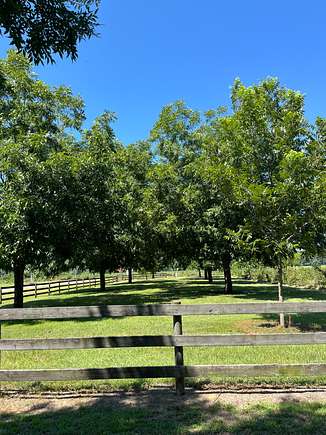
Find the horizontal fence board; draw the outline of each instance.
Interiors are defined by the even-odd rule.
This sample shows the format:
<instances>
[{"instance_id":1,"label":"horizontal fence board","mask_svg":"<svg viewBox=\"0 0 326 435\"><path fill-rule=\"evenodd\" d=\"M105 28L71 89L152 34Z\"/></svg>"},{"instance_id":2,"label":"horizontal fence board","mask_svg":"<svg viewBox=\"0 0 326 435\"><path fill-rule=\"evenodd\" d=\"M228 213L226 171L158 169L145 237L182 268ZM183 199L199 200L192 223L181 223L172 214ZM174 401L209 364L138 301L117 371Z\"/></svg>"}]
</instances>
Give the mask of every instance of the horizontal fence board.
<instances>
[{"instance_id":1,"label":"horizontal fence board","mask_svg":"<svg viewBox=\"0 0 326 435\"><path fill-rule=\"evenodd\" d=\"M18 382L27 381L54 381L77 380L104 379L143 378L170 378L178 376L193 377L213 375L226 377L261 376L274 376L278 375L289 376L321 376L326 375L326 364L317 364L275 364L253 365L212 365L190 366L169 366L105 368L71 369L49 369L27 370L0 370L0 381Z\"/></svg>"},{"instance_id":2,"label":"horizontal fence board","mask_svg":"<svg viewBox=\"0 0 326 435\"><path fill-rule=\"evenodd\" d=\"M231 376L229 377L260 376L321 376L326 375L326 364L322 363L314 363L310 364L259 364L248 365L244 364L236 365L219 365L185 366L183 373L185 377L196 377L201 376L214 375L226 377Z\"/></svg>"},{"instance_id":3,"label":"horizontal fence board","mask_svg":"<svg viewBox=\"0 0 326 435\"><path fill-rule=\"evenodd\" d=\"M132 316L160 316L183 315L203 315L260 314L295 313L306 313L326 312L326 302L322 301L316 301L312 302L304 302L282 303L276 302L258 303L218 304L207 304L185 305L176 304L144 305L118 305L96 306L64 307L31 308L17 309L0 308L0 320L26 320L49 319L63 319L115 317Z\"/></svg>"},{"instance_id":4,"label":"horizontal fence board","mask_svg":"<svg viewBox=\"0 0 326 435\"><path fill-rule=\"evenodd\" d=\"M44 339L4 339L0 340L0 350L12 351L17 350L49 350L72 349L110 348L129 347L146 347L169 346L174 346L178 340L178 337L170 336L118 336L114 337L97 337Z\"/></svg>"},{"instance_id":5,"label":"horizontal fence board","mask_svg":"<svg viewBox=\"0 0 326 435\"><path fill-rule=\"evenodd\" d=\"M52 381L75 380L104 379L144 378L159 378L157 377L167 378L175 376L175 366L160 366L158 367L126 367L78 369L60 369L16 370L0 370L0 381Z\"/></svg>"},{"instance_id":6,"label":"horizontal fence board","mask_svg":"<svg viewBox=\"0 0 326 435\"><path fill-rule=\"evenodd\" d=\"M139 347L192 346L244 346L267 345L294 345L317 344L326 344L326 332L318 332L316 333L274 334L255 334L251 335L241 334L205 335L187 335L137 336L90 337L72 338L55 338L45 339L41 338L27 339L4 339L0 340L0 350L10 351L27 350L51 350L74 349L108 348Z\"/></svg>"}]
</instances>

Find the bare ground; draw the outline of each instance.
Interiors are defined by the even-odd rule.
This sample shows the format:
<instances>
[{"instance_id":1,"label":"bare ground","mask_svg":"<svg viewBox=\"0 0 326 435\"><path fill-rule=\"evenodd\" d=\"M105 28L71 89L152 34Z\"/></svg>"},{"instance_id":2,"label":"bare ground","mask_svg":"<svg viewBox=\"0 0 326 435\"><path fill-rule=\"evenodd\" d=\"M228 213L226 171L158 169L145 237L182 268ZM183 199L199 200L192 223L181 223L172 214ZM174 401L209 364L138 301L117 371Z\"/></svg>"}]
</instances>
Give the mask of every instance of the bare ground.
<instances>
[{"instance_id":1,"label":"bare ground","mask_svg":"<svg viewBox=\"0 0 326 435\"><path fill-rule=\"evenodd\" d=\"M172 389L162 388L157 388L142 392L84 393L65 392L55 393L17 393L13 391L0 394L0 412L7 415L21 413L30 415L69 409L77 409L87 406L92 406L99 403L103 406L114 407L142 407L152 404L161 409L177 406L196 406L204 408L208 408L217 403L225 405L232 405L239 409L249 405L260 404L303 402L309 403L313 402L326 403L326 386L313 388L273 389L261 389L257 388L242 390L223 389L199 390L187 390L185 396L177 397Z\"/></svg>"}]
</instances>

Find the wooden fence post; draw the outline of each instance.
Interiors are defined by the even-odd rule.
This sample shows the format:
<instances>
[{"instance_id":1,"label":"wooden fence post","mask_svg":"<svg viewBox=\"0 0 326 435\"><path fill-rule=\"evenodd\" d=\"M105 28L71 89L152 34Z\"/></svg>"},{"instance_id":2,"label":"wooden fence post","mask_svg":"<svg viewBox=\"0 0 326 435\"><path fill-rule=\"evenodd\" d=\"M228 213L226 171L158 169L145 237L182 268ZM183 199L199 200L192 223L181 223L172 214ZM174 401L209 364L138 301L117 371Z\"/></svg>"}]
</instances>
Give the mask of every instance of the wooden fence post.
<instances>
[{"instance_id":1,"label":"wooden fence post","mask_svg":"<svg viewBox=\"0 0 326 435\"><path fill-rule=\"evenodd\" d=\"M58 285L59 283L58 290L59 294L61 294L61 282L59 279Z\"/></svg>"},{"instance_id":2,"label":"wooden fence post","mask_svg":"<svg viewBox=\"0 0 326 435\"><path fill-rule=\"evenodd\" d=\"M49 281L48 286L48 295L52 294L51 293L51 284Z\"/></svg>"},{"instance_id":3,"label":"wooden fence post","mask_svg":"<svg viewBox=\"0 0 326 435\"><path fill-rule=\"evenodd\" d=\"M183 347L181 346L176 346L174 347L175 359L175 365L177 368L182 367L184 366ZM174 315L173 318L173 335L182 335L182 316L180 315ZM184 379L184 375L180 374L182 375L176 375L176 394L180 396L185 394Z\"/></svg>"},{"instance_id":4,"label":"wooden fence post","mask_svg":"<svg viewBox=\"0 0 326 435\"><path fill-rule=\"evenodd\" d=\"M34 295L36 299L37 297L37 283L34 283Z\"/></svg>"}]
</instances>

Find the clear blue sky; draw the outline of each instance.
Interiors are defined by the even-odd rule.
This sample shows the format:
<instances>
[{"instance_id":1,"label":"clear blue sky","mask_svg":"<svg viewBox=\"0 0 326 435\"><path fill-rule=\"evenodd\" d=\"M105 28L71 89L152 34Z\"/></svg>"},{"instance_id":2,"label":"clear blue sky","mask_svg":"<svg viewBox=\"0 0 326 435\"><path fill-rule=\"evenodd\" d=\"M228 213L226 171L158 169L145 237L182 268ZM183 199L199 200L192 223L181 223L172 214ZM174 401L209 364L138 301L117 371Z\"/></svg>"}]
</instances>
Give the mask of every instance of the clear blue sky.
<instances>
[{"instance_id":1,"label":"clear blue sky","mask_svg":"<svg viewBox=\"0 0 326 435\"><path fill-rule=\"evenodd\" d=\"M102 0L100 12L100 37L81 43L79 58L76 62L58 60L57 64L36 68L40 78L53 85L66 84L83 97L86 103L87 125L105 109L115 111L120 118L115 127L119 138L126 143L146 138L163 105L178 99L184 99L191 107L202 110L229 104L230 87L235 77L239 77L248 85L267 76L278 76L284 85L301 91L306 94L306 114L312 121L316 115L326 116L326 28L325 24L326 4L325 0L259 0L228 0ZM0 44L0 55L4 56L9 44L1 37Z\"/></svg>"}]
</instances>

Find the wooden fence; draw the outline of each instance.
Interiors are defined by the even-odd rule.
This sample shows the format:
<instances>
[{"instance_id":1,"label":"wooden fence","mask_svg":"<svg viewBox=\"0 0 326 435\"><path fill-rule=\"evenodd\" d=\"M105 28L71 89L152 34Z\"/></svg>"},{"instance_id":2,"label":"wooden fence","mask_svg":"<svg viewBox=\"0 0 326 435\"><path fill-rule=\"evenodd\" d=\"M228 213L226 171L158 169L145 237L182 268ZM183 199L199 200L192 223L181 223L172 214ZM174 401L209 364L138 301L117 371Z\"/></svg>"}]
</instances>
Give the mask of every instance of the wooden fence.
<instances>
[{"instance_id":1,"label":"wooden fence","mask_svg":"<svg viewBox=\"0 0 326 435\"><path fill-rule=\"evenodd\" d=\"M43 295L60 294L64 292L68 292L84 288L95 287L100 286L100 277L95 277L81 278L75 277L77 278L52 281L24 284L24 297L32 297L36 298ZM14 286L0 286L0 305L4 302L11 301L14 299ZM111 284L128 280L128 277L126 273L117 273L110 275L106 275L106 283ZM153 276L149 273L143 273L135 272L133 275L133 280L146 280ZM161 277L166 277L171 276L171 272L157 272L155 275L156 278Z\"/></svg>"},{"instance_id":2,"label":"wooden fence","mask_svg":"<svg viewBox=\"0 0 326 435\"><path fill-rule=\"evenodd\" d=\"M182 326L182 316L205 315L303 313L326 313L326 302L319 302L288 303L201 304L197 305L164 304L156 305L121 305L11 309L0 308L0 322L32 320L98 318L136 316L173 316L172 335L116 336L73 338L31 339L0 339L0 351L14 351L107 348L138 347L157 347L168 346L174 348L175 364L171 366L125 367L21 370L0 370L0 381L52 381L131 378L176 378L176 394L184 394L184 377L208 376L212 374L226 377L286 375L292 376L301 375L326 375L326 363L296 364L275 364L201 365L194 366L184 365L184 347L191 346L293 345L314 344L326 343L326 332L307 333L261 334L183 335Z\"/></svg>"}]
</instances>

